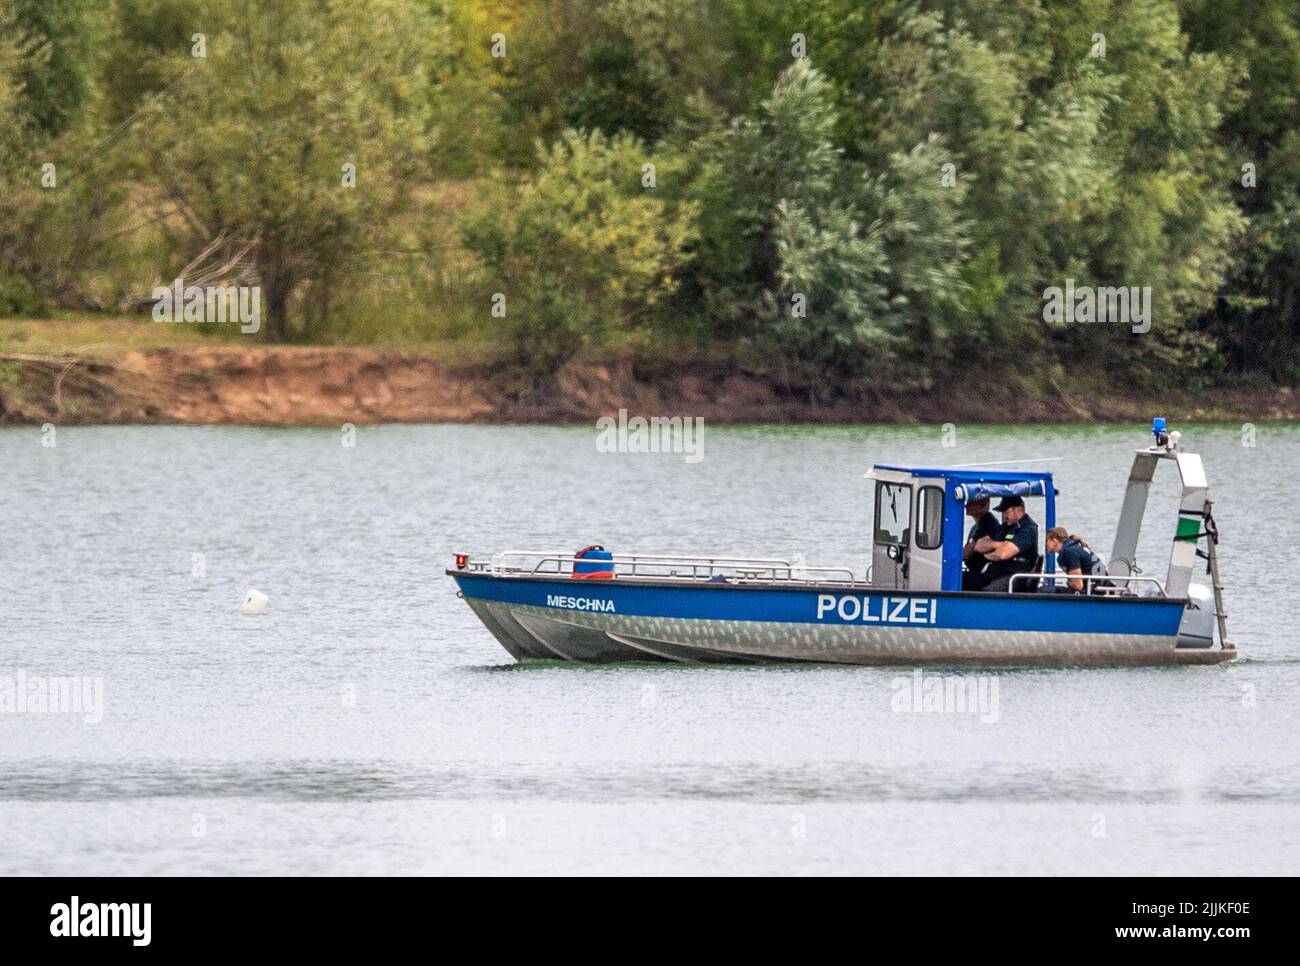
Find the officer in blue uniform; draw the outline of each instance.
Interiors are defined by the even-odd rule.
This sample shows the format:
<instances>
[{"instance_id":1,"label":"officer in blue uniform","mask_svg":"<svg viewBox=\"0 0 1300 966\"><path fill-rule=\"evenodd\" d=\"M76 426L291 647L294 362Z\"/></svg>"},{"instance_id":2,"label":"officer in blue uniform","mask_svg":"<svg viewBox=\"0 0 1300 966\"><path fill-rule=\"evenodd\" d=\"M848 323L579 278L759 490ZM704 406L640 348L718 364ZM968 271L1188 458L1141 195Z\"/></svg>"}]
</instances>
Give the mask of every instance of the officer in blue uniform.
<instances>
[{"instance_id":1,"label":"officer in blue uniform","mask_svg":"<svg viewBox=\"0 0 1300 966\"><path fill-rule=\"evenodd\" d=\"M1075 579L1074 575L1089 575L1101 573L1100 563L1095 553L1077 536L1069 534L1066 528L1058 526L1048 531L1046 535L1046 553L1056 553L1058 571L1067 575L1066 586L1057 588L1057 592L1084 593L1090 590L1082 579Z\"/></svg>"},{"instance_id":2,"label":"officer in blue uniform","mask_svg":"<svg viewBox=\"0 0 1300 966\"><path fill-rule=\"evenodd\" d=\"M969 530L966 542L963 548L963 558L966 568L962 581L962 590L975 590L974 583L987 567L989 563L975 547L985 538L991 539L996 535L1000 525L990 509L990 500L987 496L967 501L964 512L975 521Z\"/></svg>"},{"instance_id":3,"label":"officer in blue uniform","mask_svg":"<svg viewBox=\"0 0 1300 966\"><path fill-rule=\"evenodd\" d=\"M1003 522L994 536L978 541L975 548L989 563L982 574L972 581L972 589L990 592L1007 592L1010 588L1010 580L1015 574L1031 572L1038 558L1038 525L1027 513L1023 499L1017 495L1002 498L995 510L1003 514Z\"/></svg>"}]
</instances>

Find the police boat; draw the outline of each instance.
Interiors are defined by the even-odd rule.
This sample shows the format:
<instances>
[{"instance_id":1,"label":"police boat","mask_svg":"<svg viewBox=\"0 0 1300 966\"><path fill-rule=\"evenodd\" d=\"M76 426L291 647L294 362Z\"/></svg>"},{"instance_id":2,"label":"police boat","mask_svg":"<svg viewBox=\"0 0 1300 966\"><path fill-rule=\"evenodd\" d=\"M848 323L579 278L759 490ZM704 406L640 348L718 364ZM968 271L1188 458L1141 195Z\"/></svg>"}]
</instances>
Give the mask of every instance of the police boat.
<instances>
[{"instance_id":1,"label":"police boat","mask_svg":"<svg viewBox=\"0 0 1300 966\"><path fill-rule=\"evenodd\" d=\"M1217 664L1237 656L1228 636L1216 550L1218 541L1203 463L1160 418L1153 422L1154 444L1135 453L1109 563L1100 573L1071 576L1084 582L1085 592L1067 593L1053 555L1038 554L1032 569L1011 576L1007 592L962 591L965 503L984 497L1040 500L1047 530L1055 525L1055 489L1050 472L876 465L867 475L876 489L871 561L863 580L849 567L807 567L786 559L615 554L597 546L574 552L511 550L486 559L459 552L447 571L478 618L514 659L586 662L814 662L870 665L919 664L1005 666ZM1165 579L1141 572L1135 553L1154 471L1162 461L1177 467L1183 488ZM1204 560L1211 584L1192 583L1198 560Z\"/></svg>"}]
</instances>

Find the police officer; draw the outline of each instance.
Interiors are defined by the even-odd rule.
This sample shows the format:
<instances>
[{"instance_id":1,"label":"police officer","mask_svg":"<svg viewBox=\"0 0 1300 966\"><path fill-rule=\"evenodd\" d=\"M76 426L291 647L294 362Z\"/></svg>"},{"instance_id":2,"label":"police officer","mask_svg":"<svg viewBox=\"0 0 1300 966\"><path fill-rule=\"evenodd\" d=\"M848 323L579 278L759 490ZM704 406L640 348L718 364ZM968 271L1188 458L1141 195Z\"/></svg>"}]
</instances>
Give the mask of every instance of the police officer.
<instances>
[{"instance_id":1,"label":"police officer","mask_svg":"<svg viewBox=\"0 0 1300 966\"><path fill-rule=\"evenodd\" d=\"M1057 555L1058 569L1067 575L1067 587L1057 589L1061 592L1085 593L1088 589L1082 579L1072 579L1071 575L1097 574L1100 568L1098 559L1091 549L1078 536L1069 534L1065 527L1056 526L1047 532L1045 540L1046 552Z\"/></svg>"},{"instance_id":2,"label":"police officer","mask_svg":"<svg viewBox=\"0 0 1300 966\"><path fill-rule=\"evenodd\" d=\"M1015 574L1031 572L1038 556L1038 525L1027 513L1023 499L1017 495L1002 498L995 510L1003 514L1003 522L994 536L977 542L975 548L990 563L972 583L972 589L993 592L1007 592L1010 588L1010 580Z\"/></svg>"},{"instance_id":3,"label":"police officer","mask_svg":"<svg viewBox=\"0 0 1300 966\"><path fill-rule=\"evenodd\" d=\"M975 590L973 584L988 566L988 562L976 548L977 544L986 538L990 540L995 536L999 526L997 519L990 510L990 499L985 496L966 502L965 513L975 521L969 531L963 551L963 557L967 570L963 575L962 590Z\"/></svg>"}]
</instances>

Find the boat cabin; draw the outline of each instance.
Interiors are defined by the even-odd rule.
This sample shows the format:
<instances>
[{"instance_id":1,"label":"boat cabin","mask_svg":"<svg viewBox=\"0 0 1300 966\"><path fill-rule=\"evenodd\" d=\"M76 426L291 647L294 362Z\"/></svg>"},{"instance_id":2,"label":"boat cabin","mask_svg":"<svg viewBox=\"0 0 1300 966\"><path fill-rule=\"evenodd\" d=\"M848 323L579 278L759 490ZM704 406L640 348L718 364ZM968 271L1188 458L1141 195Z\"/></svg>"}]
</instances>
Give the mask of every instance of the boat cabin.
<instances>
[{"instance_id":1,"label":"boat cabin","mask_svg":"<svg viewBox=\"0 0 1300 966\"><path fill-rule=\"evenodd\" d=\"M1004 496L1022 496L1029 514L1039 524L1040 554L1045 552L1042 542L1046 531L1055 525L1055 490L1050 472L981 470L977 467L929 468L877 464L866 476L875 481L871 583L877 587L903 590L960 591L962 583L962 553L967 532L972 522L964 513L968 501L987 496L995 501ZM1054 555L1045 559L1044 573L1054 573Z\"/></svg>"}]
</instances>

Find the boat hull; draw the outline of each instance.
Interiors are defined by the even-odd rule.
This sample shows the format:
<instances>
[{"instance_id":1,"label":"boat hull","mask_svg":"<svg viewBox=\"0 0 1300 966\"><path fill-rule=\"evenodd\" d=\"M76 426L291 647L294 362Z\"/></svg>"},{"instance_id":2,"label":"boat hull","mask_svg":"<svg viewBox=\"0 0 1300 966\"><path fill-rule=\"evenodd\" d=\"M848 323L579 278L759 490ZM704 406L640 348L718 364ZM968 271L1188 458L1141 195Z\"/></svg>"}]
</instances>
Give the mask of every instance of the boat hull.
<instances>
[{"instance_id":1,"label":"boat hull","mask_svg":"<svg viewBox=\"0 0 1300 966\"><path fill-rule=\"evenodd\" d=\"M1004 666L1215 664L1236 655L1231 649L1178 647L1178 630L1187 601L1020 594L957 594L882 591L841 585L782 587L766 584L706 584L696 581L583 580L466 574L450 571L471 609L516 660L562 660L592 663L655 661L709 663L804 662L875 665L916 664Z\"/></svg>"}]
</instances>

